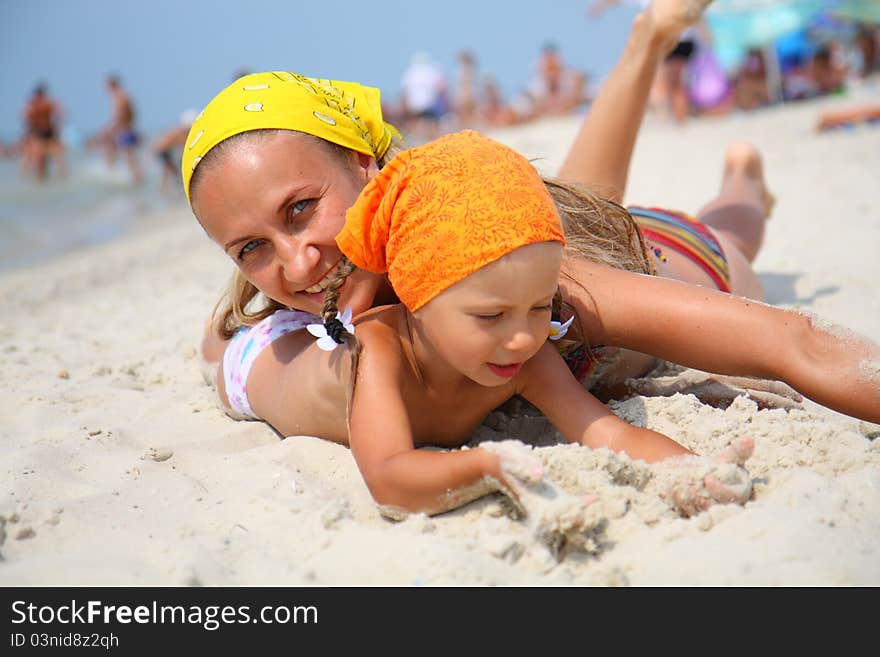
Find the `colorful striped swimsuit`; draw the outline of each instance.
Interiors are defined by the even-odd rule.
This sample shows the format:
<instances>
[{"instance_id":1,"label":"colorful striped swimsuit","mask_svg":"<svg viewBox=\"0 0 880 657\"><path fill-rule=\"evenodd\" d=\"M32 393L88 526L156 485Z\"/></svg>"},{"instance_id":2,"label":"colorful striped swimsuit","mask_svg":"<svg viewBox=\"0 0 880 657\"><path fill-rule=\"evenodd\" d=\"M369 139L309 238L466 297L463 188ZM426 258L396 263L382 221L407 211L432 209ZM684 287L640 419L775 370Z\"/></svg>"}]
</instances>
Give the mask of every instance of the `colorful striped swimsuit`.
<instances>
[{"instance_id":1,"label":"colorful striped swimsuit","mask_svg":"<svg viewBox=\"0 0 880 657\"><path fill-rule=\"evenodd\" d=\"M635 220L644 238L655 244L673 249L685 255L702 269L709 276L720 291L731 292L729 266L722 247L710 230L698 220L683 213L665 209L632 206L627 208ZM599 345L586 346L579 342L564 340L556 345L575 377L589 388L601 375L601 371L596 371L597 365L617 353L618 349ZM660 258L662 253L658 245L651 251Z\"/></svg>"},{"instance_id":2,"label":"colorful striped swimsuit","mask_svg":"<svg viewBox=\"0 0 880 657\"><path fill-rule=\"evenodd\" d=\"M627 208L634 218L646 240L675 250L685 255L701 268L713 281L718 289L723 292L730 292L730 274L728 262L720 244L710 230L701 222L686 214L670 210L633 206Z\"/></svg>"}]
</instances>

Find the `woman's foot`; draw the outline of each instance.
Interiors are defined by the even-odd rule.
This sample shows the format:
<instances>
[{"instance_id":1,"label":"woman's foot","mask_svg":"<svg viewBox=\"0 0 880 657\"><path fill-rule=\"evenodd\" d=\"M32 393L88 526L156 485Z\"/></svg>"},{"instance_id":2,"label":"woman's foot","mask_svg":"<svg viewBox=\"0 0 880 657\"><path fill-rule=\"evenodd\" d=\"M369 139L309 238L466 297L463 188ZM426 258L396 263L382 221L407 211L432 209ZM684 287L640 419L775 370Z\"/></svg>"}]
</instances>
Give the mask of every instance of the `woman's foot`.
<instances>
[{"instance_id":1,"label":"woman's foot","mask_svg":"<svg viewBox=\"0 0 880 657\"><path fill-rule=\"evenodd\" d=\"M641 13L652 31L660 37L670 50L675 46L682 31L697 22L705 9L714 0L653 0Z\"/></svg>"},{"instance_id":2,"label":"woman's foot","mask_svg":"<svg viewBox=\"0 0 880 657\"><path fill-rule=\"evenodd\" d=\"M731 253L727 253L731 271L732 286L736 287L735 260L743 260L743 264L747 270L756 257L763 243L766 222L775 204L775 198L768 188L764 175L762 157L754 145L742 141L730 145L725 154L721 189L717 197L699 211L696 218L719 233L723 233L728 244L723 244L726 252L729 243L743 256L737 259ZM739 285L734 294L761 299L760 286ZM757 280L752 272L750 277Z\"/></svg>"},{"instance_id":3,"label":"woman's foot","mask_svg":"<svg viewBox=\"0 0 880 657\"><path fill-rule=\"evenodd\" d=\"M744 185L751 185L754 189L752 194L754 202L762 209L766 219L770 217L775 203L775 198L768 188L764 174L761 154L755 146L746 142L737 142L728 146L725 156L724 172L722 182L722 196L728 187L740 188Z\"/></svg>"}]
</instances>

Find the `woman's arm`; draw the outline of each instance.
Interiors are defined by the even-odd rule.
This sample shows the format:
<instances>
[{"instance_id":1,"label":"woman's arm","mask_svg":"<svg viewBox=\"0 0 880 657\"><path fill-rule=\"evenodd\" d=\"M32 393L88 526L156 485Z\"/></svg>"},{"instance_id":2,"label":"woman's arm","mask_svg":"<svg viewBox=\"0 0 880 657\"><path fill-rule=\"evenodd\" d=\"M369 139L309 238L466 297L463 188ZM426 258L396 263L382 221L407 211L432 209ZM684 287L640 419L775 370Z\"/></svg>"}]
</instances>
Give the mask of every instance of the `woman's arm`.
<instances>
[{"instance_id":1,"label":"woman's arm","mask_svg":"<svg viewBox=\"0 0 880 657\"><path fill-rule=\"evenodd\" d=\"M613 451L626 453L632 459L656 462L672 456L689 455L693 453L669 437L649 429L634 426L619 418L580 385L575 379L551 343L546 343L535 357L529 360L523 370L524 385L520 394L542 411L566 439L594 449L605 447Z\"/></svg>"},{"instance_id":2,"label":"woman's arm","mask_svg":"<svg viewBox=\"0 0 880 657\"><path fill-rule=\"evenodd\" d=\"M681 31L696 21L711 0L653 0L645 10L636 16L623 53L592 104L570 150L557 175L561 179L584 184L600 195L618 202L623 200L631 160L637 136L644 114L655 73L661 60L674 46Z\"/></svg>"},{"instance_id":3,"label":"woman's arm","mask_svg":"<svg viewBox=\"0 0 880 657\"><path fill-rule=\"evenodd\" d=\"M202 340L200 346L199 355L205 362L217 364L222 360L225 349L229 341L224 339L217 334L213 316L204 322Z\"/></svg>"},{"instance_id":4,"label":"woman's arm","mask_svg":"<svg viewBox=\"0 0 880 657\"><path fill-rule=\"evenodd\" d=\"M653 355L685 366L715 373L783 381L803 395L834 410L868 421L880 422L880 346L845 329L826 326L804 314L780 309L762 303L667 279L625 272L582 260L571 259L565 266L574 280L563 277L561 283L562 292L578 313L590 344L614 345Z\"/></svg>"}]
</instances>

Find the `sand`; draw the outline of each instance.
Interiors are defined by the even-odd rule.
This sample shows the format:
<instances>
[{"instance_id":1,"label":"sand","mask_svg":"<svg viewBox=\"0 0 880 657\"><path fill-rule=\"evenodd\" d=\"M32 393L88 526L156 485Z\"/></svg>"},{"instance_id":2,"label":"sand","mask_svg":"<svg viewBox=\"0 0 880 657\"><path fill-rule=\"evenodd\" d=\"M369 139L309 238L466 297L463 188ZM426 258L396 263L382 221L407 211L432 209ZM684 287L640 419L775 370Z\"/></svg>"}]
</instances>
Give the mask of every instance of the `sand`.
<instances>
[{"instance_id":1,"label":"sand","mask_svg":"<svg viewBox=\"0 0 880 657\"><path fill-rule=\"evenodd\" d=\"M717 506L693 518L681 518L658 496L659 475L647 466L605 451L553 443L553 432L541 418L519 422L519 435L534 440L533 454L543 461L551 497L527 519L511 519L501 497L491 496L444 515L393 522L378 515L348 449L313 437L280 437L263 423L233 421L218 410L196 359L201 326L232 268L184 208L157 215L150 230L40 266L0 276L0 369L3 475L0 485L0 582L4 585L734 585L798 586L880 585L880 446L875 427L807 402L798 410L762 410L743 397L722 411L688 396L638 397L611 406L626 419L668 433L700 453L713 453L744 432L755 437L756 449L748 464L755 490L748 504ZM876 82L847 97L698 121L677 129L649 115L634 159L628 200L696 211L718 187L725 144L749 139L763 150L769 183L778 201L757 266L772 305L800 308L880 341L880 186L880 125L818 135L812 130L820 110L880 97ZM493 133L554 172L580 121L570 116ZM593 500L573 533L558 505L589 497ZM485 427L480 435L507 436Z\"/></svg>"}]
</instances>

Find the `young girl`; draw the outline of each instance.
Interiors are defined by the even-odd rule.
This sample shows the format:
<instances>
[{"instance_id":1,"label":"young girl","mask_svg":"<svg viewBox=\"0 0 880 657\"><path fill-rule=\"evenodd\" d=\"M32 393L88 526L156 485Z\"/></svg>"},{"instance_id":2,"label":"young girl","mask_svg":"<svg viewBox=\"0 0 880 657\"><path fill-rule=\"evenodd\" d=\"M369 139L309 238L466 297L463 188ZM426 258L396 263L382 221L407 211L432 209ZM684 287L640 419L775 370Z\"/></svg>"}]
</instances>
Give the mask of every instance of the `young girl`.
<instances>
[{"instance_id":1,"label":"young girl","mask_svg":"<svg viewBox=\"0 0 880 657\"><path fill-rule=\"evenodd\" d=\"M224 357L225 393L233 408L245 415L256 412L248 406L247 371L241 360L252 360L276 338L304 327L319 337L318 346L328 350L349 342L355 376L350 380L343 362L331 356L292 403L296 415L310 415L324 426L307 428L309 433L348 443L372 495L384 513L395 517L404 512L440 513L496 489L517 497L517 489L540 480L540 466L521 454L494 445L461 451L424 451L415 447L430 444L456 448L464 444L489 412L514 395L520 395L542 410L568 440L594 448L605 447L651 462L692 453L663 434L632 426L617 417L578 383L555 346L575 320L552 321L565 240L555 205L538 173L523 156L473 131L452 134L398 156L369 182L348 215L337 241L344 256L327 288L322 326L306 314L273 315L257 327L237 333ZM349 313L338 314L336 306L339 290L356 268L387 275L402 304L375 309L351 326ZM304 410L322 396L337 409L335 413L320 403L308 414ZM339 407L349 408L347 428Z\"/></svg>"}]
</instances>

